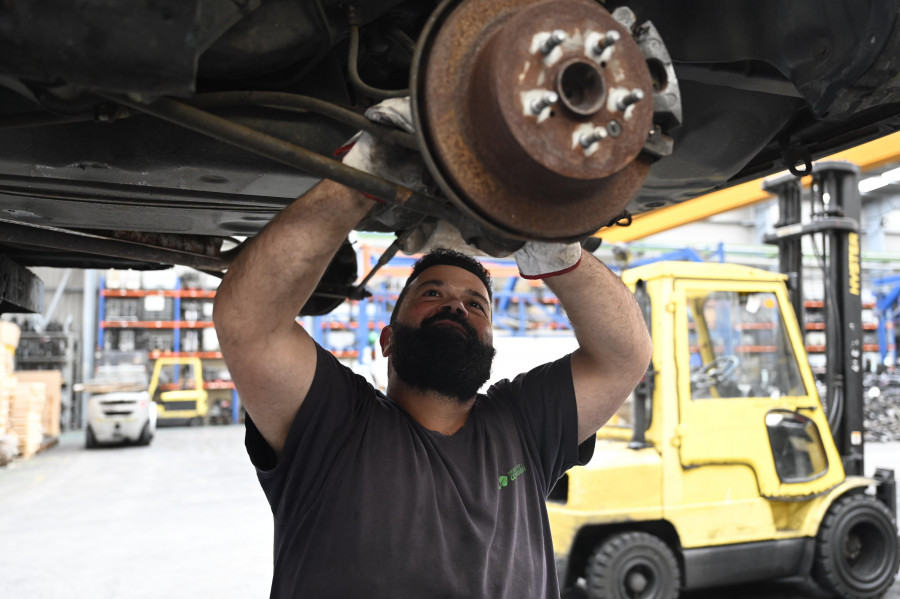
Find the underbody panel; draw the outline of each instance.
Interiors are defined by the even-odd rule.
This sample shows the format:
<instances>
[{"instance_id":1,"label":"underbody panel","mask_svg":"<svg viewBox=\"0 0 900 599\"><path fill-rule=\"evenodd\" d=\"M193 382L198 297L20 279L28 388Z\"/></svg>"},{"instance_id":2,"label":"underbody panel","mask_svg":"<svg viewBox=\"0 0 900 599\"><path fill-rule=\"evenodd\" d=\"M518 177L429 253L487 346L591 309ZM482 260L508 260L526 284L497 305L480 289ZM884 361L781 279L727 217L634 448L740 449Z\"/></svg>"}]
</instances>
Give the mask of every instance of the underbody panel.
<instances>
[{"instance_id":1,"label":"underbody panel","mask_svg":"<svg viewBox=\"0 0 900 599\"><path fill-rule=\"evenodd\" d=\"M333 153L359 128L362 110L386 96L411 94L423 133L398 141L420 149L448 201L389 202L357 227L361 230L404 232L445 220L486 253L506 255L527 239L578 240L612 222L788 168L803 173L811 161L900 129L900 0L832 0L711 2L534 0L371 1L355 7L337 0L175 1L129 3L127 10L108 0L85 0L62 7L46 0L0 6L0 218L10 231L19 223L23 232L0 249L23 265L158 267L197 261L151 251L154 246L190 253L196 238L227 239L254 235L280 210L326 175L365 191L392 191L373 177L358 177L330 166ZM544 107L516 116L510 112L514 95L537 92L509 89L502 70L519 68L516 59L547 68L559 93L554 126L587 127L593 138L579 137L581 145L537 147ZM529 173L548 170L527 186L538 194L520 205L530 222L509 217L522 192L501 176L511 165ZM122 240L117 231L179 236L142 241L148 249L109 242L103 251L66 232L83 232ZM634 97L617 104L615 82L624 77L626 70ZM57 228L53 244L27 240L27 231ZM462 83L443 83L446 66L472 71ZM443 142L447 127L472 149L458 153ZM162 105L199 117L190 123L160 116ZM440 54L447 34L467 41L457 52ZM538 52L539 42L557 27L565 35ZM291 148L291 159L273 159L272 142ZM632 130L629 115L640 109L647 122ZM560 211L578 195L587 207ZM227 269L228 256L200 268ZM553 52L568 66L553 75ZM499 178L486 186L471 179L473 167L480 178ZM462 114L453 125L440 120L450 112ZM523 38L521 56L507 49ZM613 185L614 169L630 173ZM601 132L591 119L605 113ZM578 170L592 161L598 165L592 173ZM595 160L606 151L619 162Z\"/></svg>"}]
</instances>

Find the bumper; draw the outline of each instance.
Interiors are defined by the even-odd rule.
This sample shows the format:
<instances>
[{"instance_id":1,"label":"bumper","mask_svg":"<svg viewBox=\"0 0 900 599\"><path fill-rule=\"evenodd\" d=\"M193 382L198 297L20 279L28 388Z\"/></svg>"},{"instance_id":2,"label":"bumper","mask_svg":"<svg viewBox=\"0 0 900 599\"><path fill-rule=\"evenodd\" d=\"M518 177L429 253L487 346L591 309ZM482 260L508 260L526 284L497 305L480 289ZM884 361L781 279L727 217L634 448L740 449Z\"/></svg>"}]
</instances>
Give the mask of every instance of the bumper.
<instances>
[{"instance_id":1,"label":"bumper","mask_svg":"<svg viewBox=\"0 0 900 599\"><path fill-rule=\"evenodd\" d=\"M96 440L99 443L116 443L129 441L134 442L138 441L144 426L148 421L147 419L133 419L129 420L109 419L92 420L89 424Z\"/></svg>"}]
</instances>

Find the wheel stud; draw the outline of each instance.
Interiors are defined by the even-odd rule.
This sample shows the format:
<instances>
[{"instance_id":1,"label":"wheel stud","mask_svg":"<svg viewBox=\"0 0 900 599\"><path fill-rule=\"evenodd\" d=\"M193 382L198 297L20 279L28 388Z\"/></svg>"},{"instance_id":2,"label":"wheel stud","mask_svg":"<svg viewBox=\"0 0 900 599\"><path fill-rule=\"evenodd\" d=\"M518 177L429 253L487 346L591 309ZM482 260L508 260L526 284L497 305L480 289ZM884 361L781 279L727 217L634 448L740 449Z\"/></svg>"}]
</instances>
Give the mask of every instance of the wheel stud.
<instances>
[{"instance_id":1,"label":"wheel stud","mask_svg":"<svg viewBox=\"0 0 900 599\"><path fill-rule=\"evenodd\" d=\"M531 113L534 115L540 115L543 110L559 101L558 93L551 91L545 91L540 98L536 98L531 102L530 107Z\"/></svg>"},{"instance_id":2,"label":"wheel stud","mask_svg":"<svg viewBox=\"0 0 900 599\"><path fill-rule=\"evenodd\" d=\"M611 30L602 35L593 49L593 53L598 56L603 53L605 49L617 43L622 38L618 31Z\"/></svg>"},{"instance_id":3,"label":"wheel stud","mask_svg":"<svg viewBox=\"0 0 900 599\"><path fill-rule=\"evenodd\" d=\"M632 89L632 91L618 99L616 103L617 108L621 111L625 110L630 106L640 101L644 98L644 92L638 88Z\"/></svg>"},{"instance_id":4,"label":"wheel stud","mask_svg":"<svg viewBox=\"0 0 900 599\"><path fill-rule=\"evenodd\" d=\"M539 49L542 54L547 55L555 48L564 42L568 37L565 31L557 29L552 32L548 38L541 43Z\"/></svg>"},{"instance_id":5,"label":"wheel stud","mask_svg":"<svg viewBox=\"0 0 900 599\"><path fill-rule=\"evenodd\" d=\"M602 127L596 127L591 132L583 134L579 137L579 142L582 148L586 149L598 142L607 137L608 134L606 129Z\"/></svg>"}]
</instances>

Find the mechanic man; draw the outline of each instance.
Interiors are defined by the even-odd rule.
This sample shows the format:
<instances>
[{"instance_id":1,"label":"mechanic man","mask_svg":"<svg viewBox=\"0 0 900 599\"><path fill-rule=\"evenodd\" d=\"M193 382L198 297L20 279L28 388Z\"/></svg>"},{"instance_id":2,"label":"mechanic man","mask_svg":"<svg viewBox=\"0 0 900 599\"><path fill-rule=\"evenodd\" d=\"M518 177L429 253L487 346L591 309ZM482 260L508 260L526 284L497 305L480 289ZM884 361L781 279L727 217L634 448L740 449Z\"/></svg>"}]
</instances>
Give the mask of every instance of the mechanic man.
<instances>
[{"instance_id":1,"label":"mechanic man","mask_svg":"<svg viewBox=\"0 0 900 599\"><path fill-rule=\"evenodd\" d=\"M515 254L522 275L543 279L564 305L580 347L570 355L493 386L484 395L476 392L488 380L492 358L491 279L477 261L455 251L432 252L416 265L379 340L390 370L384 395L317 345L295 319L346 236L373 206L373 201L359 192L326 179L280 213L237 258L217 292L214 318L222 350L247 412L246 446L276 520L272 597L529 599L560 596L544 499L564 470L589 458L596 430L618 409L648 366L651 345L643 318L631 293L606 267L578 245L529 243ZM420 188L426 171L417 156L363 134L343 161L410 187ZM366 115L411 130L407 102L400 100L379 104Z\"/></svg>"}]
</instances>

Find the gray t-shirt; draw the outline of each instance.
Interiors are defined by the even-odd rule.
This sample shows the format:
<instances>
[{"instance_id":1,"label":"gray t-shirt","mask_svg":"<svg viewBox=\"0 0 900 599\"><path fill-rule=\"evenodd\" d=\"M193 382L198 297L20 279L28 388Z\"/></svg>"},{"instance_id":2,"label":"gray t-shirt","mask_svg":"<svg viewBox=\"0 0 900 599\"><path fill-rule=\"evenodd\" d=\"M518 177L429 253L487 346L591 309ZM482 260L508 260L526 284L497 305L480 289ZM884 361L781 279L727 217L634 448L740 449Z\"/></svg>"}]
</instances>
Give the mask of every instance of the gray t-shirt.
<instances>
[{"instance_id":1,"label":"gray t-shirt","mask_svg":"<svg viewBox=\"0 0 900 599\"><path fill-rule=\"evenodd\" d=\"M560 596L544 499L566 469L589 458L594 439L578 447L576 406L568 356L515 378L496 383L476 401L465 426L450 437L423 428L408 413L319 347L316 375L287 437L282 459L278 461L248 417L246 446L275 518L272 598L491 598L529 599Z\"/></svg>"}]
</instances>

